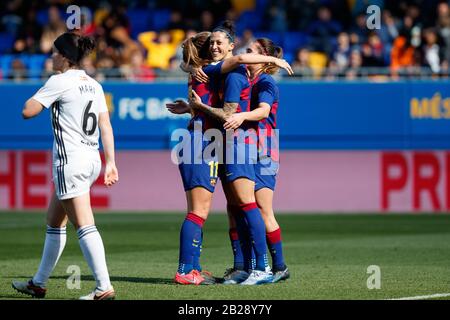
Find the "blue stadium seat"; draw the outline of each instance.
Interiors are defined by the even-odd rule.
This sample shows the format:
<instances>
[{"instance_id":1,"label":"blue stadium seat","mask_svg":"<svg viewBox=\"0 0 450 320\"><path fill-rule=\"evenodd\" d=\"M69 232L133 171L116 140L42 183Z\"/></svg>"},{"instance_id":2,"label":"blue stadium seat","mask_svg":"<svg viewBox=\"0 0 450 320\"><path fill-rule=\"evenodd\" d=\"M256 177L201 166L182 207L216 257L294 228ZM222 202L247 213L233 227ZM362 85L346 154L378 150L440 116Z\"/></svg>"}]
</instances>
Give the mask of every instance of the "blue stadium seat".
<instances>
[{"instance_id":1,"label":"blue stadium seat","mask_svg":"<svg viewBox=\"0 0 450 320\"><path fill-rule=\"evenodd\" d=\"M42 9L38 11L36 15L36 19L39 24L43 26L48 24L49 19L48 16L48 8L44 9Z\"/></svg>"},{"instance_id":2,"label":"blue stadium seat","mask_svg":"<svg viewBox=\"0 0 450 320\"><path fill-rule=\"evenodd\" d=\"M238 34L242 34L242 33L245 29L249 29L253 31L255 30L259 30L262 22L262 18L261 14L255 11L243 11L236 22L236 30Z\"/></svg>"},{"instance_id":3,"label":"blue stadium seat","mask_svg":"<svg viewBox=\"0 0 450 320\"><path fill-rule=\"evenodd\" d=\"M289 64L293 64L291 63L293 62L295 57L294 58L294 53L290 51L283 51L283 57Z\"/></svg>"},{"instance_id":4,"label":"blue stadium seat","mask_svg":"<svg viewBox=\"0 0 450 320\"><path fill-rule=\"evenodd\" d=\"M138 34L146 31L150 31L151 27L150 23L152 16L151 12L148 10L130 10L126 12L129 19L131 27L131 38L136 39Z\"/></svg>"},{"instance_id":5,"label":"blue stadium seat","mask_svg":"<svg viewBox=\"0 0 450 320\"><path fill-rule=\"evenodd\" d=\"M307 45L309 40L307 34L300 32L287 32L283 34L283 39L282 46L284 51L294 52L299 48L303 47Z\"/></svg>"},{"instance_id":6,"label":"blue stadium seat","mask_svg":"<svg viewBox=\"0 0 450 320\"><path fill-rule=\"evenodd\" d=\"M31 55L28 60L28 64L27 67L29 71L29 74L30 78L34 79L38 79L41 75L44 67L44 64L48 56L43 54L34 54L36 55Z\"/></svg>"},{"instance_id":7,"label":"blue stadium seat","mask_svg":"<svg viewBox=\"0 0 450 320\"><path fill-rule=\"evenodd\" d=\"M14 42L14 36L8 33L3 32L1 33L0 34L0 53L5 53L11 50L13 46Z\"/></svg>"},{"instance_id":8,"label":"blue stadium seat","mask_svg":"<svg viewBox=\"0 0 450 320\"><path fill-rule=\"evenodd\" d=\"M151 29L154 31L160 31L167 28L169 24L170 20L170 16L171 14L170 10L164 9L160 9L162 10L157 10L153 11L152 18Z\"/></svg>"},{"instance_id":9,"label":"blue stadium seat","mask_svg":"<svg viewBox=\"0 0 450 320\"><path fill-rule=\"evenodd\" d=\"M258 31L253 33L255 38L268 38L274 42L275 44L279 46L282 45L282 34L278 32L264 32Z\"/></svg>"},{"instance_id":10,"label":"blue stadium seat","mask_svg":"<svg viewBox=\"0 0 450 320\"><path fill-rule=\"evenodd\" d=\"M5 78L9 76L11 68L11 63L14 57L14 55L6 54L8 55L0 55L0 65L1 71L3 78Z\"/></svg>"}]
</instances>

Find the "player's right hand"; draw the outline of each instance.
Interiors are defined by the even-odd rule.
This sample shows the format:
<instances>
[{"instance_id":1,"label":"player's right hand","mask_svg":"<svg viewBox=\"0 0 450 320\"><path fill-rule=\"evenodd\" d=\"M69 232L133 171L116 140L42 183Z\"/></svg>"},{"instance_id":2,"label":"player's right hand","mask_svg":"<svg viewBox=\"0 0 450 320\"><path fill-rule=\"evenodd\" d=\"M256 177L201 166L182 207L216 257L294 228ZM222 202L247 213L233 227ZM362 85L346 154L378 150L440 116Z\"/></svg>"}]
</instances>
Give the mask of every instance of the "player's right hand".
<instances>
[{"instance_id":1,"label":"player's right hand","mask_svg":"<svg viewBox=\"0 0 450 320\"><path fill-rule=\"evenodd\" d=\"M174 114L181 114L190 113L191 111L191 109L188 103L182 100L175 100L174 102L170 103L166 103L166 107L168 110L170 112Z\"/></svg>"},{"instance_id":2,"label":"player's right hand","mask_svg":"<svg viewBox=\"0 0 450 320\"><path fill-rule=\"evenodd\" d=\"M209 82L209 78L205 73L202 68L192 68L191 73L194 78L199 82L201 83L205 83Z\"/></svg>"},{"instance_id":3,"label":"player's right hand","mask_svg":"<svg viewBox=\"0 0 450 320\"><path fill-rule=\"evenodd\" d=\"M288 73L289 75L293 75L294 73L292 68L286 60L282 59L276 59L275 62L276 65L281 68L285 69Z\"/></svg>"}]
</instances>

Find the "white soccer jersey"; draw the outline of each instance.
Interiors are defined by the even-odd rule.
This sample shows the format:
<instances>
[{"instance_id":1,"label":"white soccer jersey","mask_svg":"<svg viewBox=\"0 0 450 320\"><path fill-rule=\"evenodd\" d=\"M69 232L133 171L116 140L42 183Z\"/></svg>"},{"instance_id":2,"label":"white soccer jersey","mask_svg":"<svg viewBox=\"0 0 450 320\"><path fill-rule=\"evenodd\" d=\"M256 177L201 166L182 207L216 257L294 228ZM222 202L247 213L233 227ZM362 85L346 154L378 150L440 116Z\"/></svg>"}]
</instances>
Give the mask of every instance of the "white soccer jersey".
<instances>
[{"instance_id":1,"label":"white soccer jersey","mask_svg":"<svg viewBox=\"0 0 450 320\"><path fill-rule=\"evenodd\" d=\"M100 84L95 80L90 77L82 70L70 69L64 73L51 76L45 84L32 98L38 101L45 107L51 109L51 121L53 129L54 138L53 149L53 164L58 166L68 164L71 157L82 154L87 151L94 151L98 150L99 144L99 131L98 127L99 113L108 111L103 90Z\"/></svg>"}]
</instances>

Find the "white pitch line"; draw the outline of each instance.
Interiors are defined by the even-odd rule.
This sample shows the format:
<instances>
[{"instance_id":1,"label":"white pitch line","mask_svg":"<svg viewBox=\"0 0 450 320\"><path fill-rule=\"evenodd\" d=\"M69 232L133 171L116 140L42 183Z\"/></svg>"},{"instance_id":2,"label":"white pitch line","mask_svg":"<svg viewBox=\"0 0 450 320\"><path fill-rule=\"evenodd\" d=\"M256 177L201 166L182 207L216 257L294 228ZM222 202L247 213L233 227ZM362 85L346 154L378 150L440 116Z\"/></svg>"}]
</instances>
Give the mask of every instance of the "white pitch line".
<instances>
[{"instance_id":1,"label":"white pitch line","mask_svg":"<svg viewBox=\"0 0 450 320\"><path fill-rule=\"evenodd\" d=\"M450 293L442 293L438 294L426 295L421 296L405 297L400 298L388 299L386 300L420 300L437 298L446 297L450 297Z\"/></svg>"}]
</instances>

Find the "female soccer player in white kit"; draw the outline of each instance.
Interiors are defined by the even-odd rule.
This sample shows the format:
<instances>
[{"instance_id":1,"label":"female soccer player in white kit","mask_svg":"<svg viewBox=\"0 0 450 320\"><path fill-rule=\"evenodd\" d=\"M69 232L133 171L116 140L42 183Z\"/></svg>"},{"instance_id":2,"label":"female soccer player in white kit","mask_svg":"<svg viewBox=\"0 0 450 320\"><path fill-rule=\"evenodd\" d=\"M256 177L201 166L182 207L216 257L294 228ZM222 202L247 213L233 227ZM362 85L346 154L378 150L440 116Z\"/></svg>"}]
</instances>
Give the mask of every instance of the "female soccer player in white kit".
<instances>
[{"instance_id":1,"label":"female soccer player in white kit","mask_svg":"<svg viewBox=\"0 0 450 320\"><path fill-rule=\"evenodd\" d=\"M33 296L43 298L46 293L46 284L64 248L66 241L66 226L68 218L77 230L80 247L96 281L95 291L79 299L86 300L95 300L114 299L115 293L110 281L102 239L96 228L90 202L90 187L98 177L101 169L101 161L98 149L99 131L100 128L106 163L104 178L104 184L109 187L118 181L118 172L115 164L113 132L102 86L79 68L79 63L95 46L92 39L72 33L66 33L55 39L52 57L55 71L60 73L50 77L43 87L25 103L22 114L26 120L37 115L45 108L50 109L54 137L53 150L53 179L55 191L47 212L47 231L42 258L38 271L30 281L13 281L12 285L17 291Z\"/></svg>"}]
</instances>

